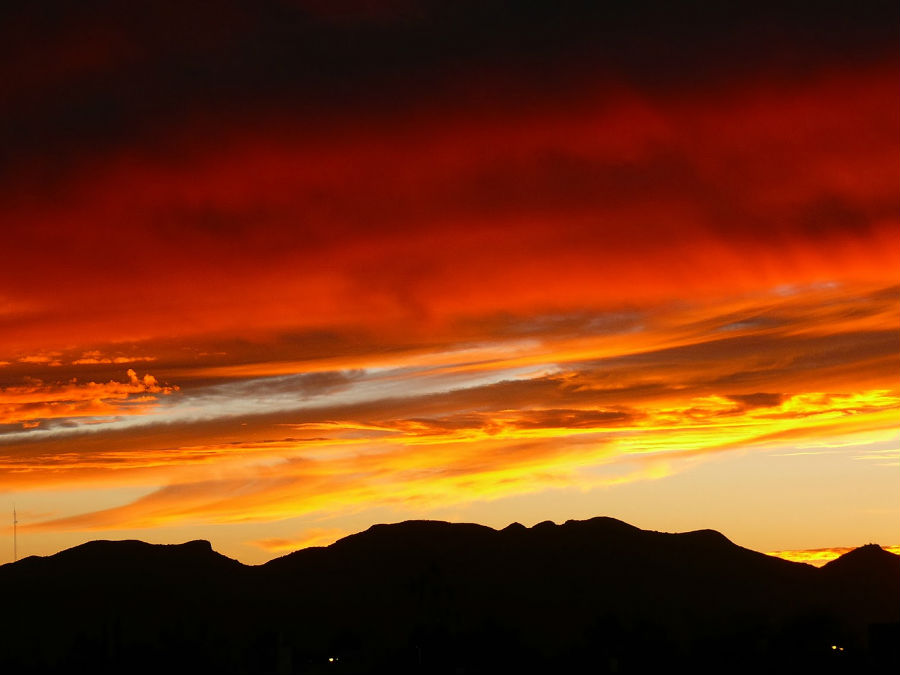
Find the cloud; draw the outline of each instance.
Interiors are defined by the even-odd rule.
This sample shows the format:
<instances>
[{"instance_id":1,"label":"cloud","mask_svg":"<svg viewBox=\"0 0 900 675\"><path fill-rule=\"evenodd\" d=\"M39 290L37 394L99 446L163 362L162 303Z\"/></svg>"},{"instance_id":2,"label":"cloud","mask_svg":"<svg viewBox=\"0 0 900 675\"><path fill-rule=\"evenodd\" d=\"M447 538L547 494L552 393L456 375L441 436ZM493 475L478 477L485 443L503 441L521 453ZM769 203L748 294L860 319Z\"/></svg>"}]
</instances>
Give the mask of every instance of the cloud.
<instances>
[{"instance_id":1,"label":"cloud","mask_svg":"<svg viewBox=\"0 0 900 675\"><path fill-rule=\"evenodd\" d=\"M70 420L144 413L157 399L157 395L168 395L176 391L177 387L161 385L150 373L138 378L136 371L129 369L126 374L129 382L110 381L105 383L90 382L80 383L74 378L67 382L47 383L34 379L23 385L0 388L0 424L21 424L25 429L36 428L45 420L62 419Z\"/></svg>"},{"instance_id":2,"label":"cloud","mask_svg":"<svg viewBox=\"0 0 900 675\"><path fill-rule=\"evenodd\" d=\"M77 365L120 364L151 361L155 361L157 357L149 356L124 356L120 355L112 356L105 356L98 350L91 350L83 353L81 357L72 361L72 365Z\"/></svg>"},{"instance_id":3,"label":"cloud","mask_svg":"<svg viewBox=\"0 0 900 675\"><path fill-rule=\"evenodd\" d=\"M829 442L855 444L896 426L900 241L896 179L896 2L859 9L832 2L810 11L780 2L726 10L661 2L612 10L601 3L532 3L524 10L503 2L281 3L276 7L222 1L215 12L166 3L151 10L106 0L86 9L55 2L51 13L24 4L0 24L0 76L7 85L0 117L1 228L10 251L0 271L0 489L38 492L75 486L156 489L140 501L62 521L45 518L40 531L168 523L261 521L321 510L341 512L371 505L460 504L575 485L586 489L658 478L720 453ZM153 362L153 376L121 369Z\"/></svg>"},{"instance_id":4,"label":"cloud","mask_svg":"<svg viewBox=\"0 0 900 675\"><path fill-rule=\"evenodd\" d=\"M44 353L24 356L17 359L19 363L53 366L59 366L63 364L58 358L61 354L61 352L50 352L48 353Z\"/></svg>"},{"instance_id":5,"label":"cloud","mask_svg":"<svg viewBox=\"0 0 900 675\"><path fill-rule=\"evenodd\" d=\"M315 458L296 455L253 467L236 468L218 478L168 485L129 504L107 510L26 524L23 528L31 532L144 528L186 522L231 523L267 521L326 511L332 515L378 504L407 508L455 504L475 499L493 499L567 485L584 470L585 448L530 440L506 439L491 444L458 444L446 439L427 444L384 443L342 452L340 445L321 444L325 452L315 453ZM624 482L659 479L671 471L664 461L640 460L611 470L583 476L584 485L607 486ZM599 443L590 456L601 459L605 453ZM282 443L282 453L289 449Z\"/></svg>"},{"instance_id":6,"label":"cloud","mask_svg":"<svg viewBox=\"0 0 900 675\"><path fill-rule=\"evenodd\" d=\"M341 116L271 119L263 111L207 132L208 119L184 119L184 130L146 149L125 147L90 156L90 170L57 176L57 198L15 202L4 215L4 229L25 250L44 245L38 261L11 260L0 273L5 295L21 310L0 334L0 356L25 343L47 350L92 342L99 333L112 341L232 333L249 340L266 331L368 331L389 336L441 335L448 326L509 313L523 318L613 310L621 315L685 294L696 297L835 281L886 283L897 266L897 200L890 176L895 112L882 104L893 90L893 68L874 63L851 73L830 69L785 88L740 82L693 97L672 97L624 85L592 86L532 108L503 100L485 112L476 92L426 100L400 117L374 115L364 123ZM16 194L41 194L42 178L26 178ZM40 223L54 223L53 246L46 247ZM867 135L855 134L861 117L869 120ZM122 249L143 251L133 259L117 255ZM76 274L65 274L72 259L81 261ZM168 260L166 274L158 274L158 260ZM721 327L749 325L734 319Z\"/></svg>"},{"instance_id":7,"label":"cloud","mask_svg":"<svg viewBox=\"0 0 900 675\"><path fill-rule=\"evenodd\" d=\"M725 397L700 397L678 403L661 401L641 407L640 412L598 409L495 410L455 414L437 418L366 419L358 416L333 419L334 409L318 415L318 421L296 424L295 436L154 449L141 442L139 450L102 450L78 455L36 456L5 460L7 485L27 488L27 471L52 470L60 482L69 471L82 483L104 480L113 469L119 482L132 473L137 481L166 475L177 481L133 502L108 510L28 525L35 531L142 528L181 523L214 523L262 521L326 511L334 514L376 504L412 508L424 505L451 505L518 494L529 494L574 483L585 489L664 477L697 460L729 450L770 447L777 442L845 438L863 444L871 433L894 429L900 397L881 390L856 394L799 394L785 397L778 406L747 408ZM18 472L25 472L25 482L18 482Z\"/></svg>"},{"instance_id":8,"label":"cloud","mask_svg":"<svg viewBox=\"0 0 900 675\"><path fill-rule=\"evenodd\" d=\"M266 378L252 379L230 385L227 390L220 390L224 396L252 396L262 394L270 394L287 393L294 394L299 398L308 398L324 394L331 394L345 390L364 376L364 371L360 369L345 371L328 371L304 373Z\"/></svg>"},{"instance_id":9,"label":"cloud","mask_svg":"<svg viewBox=\"0 0 900 675\"><path fill-rule=\"evenodd\" d=\"M566 429L595 430L618 426L623 426L634 421L636 413L622 410L580 409L550 409L548 410L528 410L520 411L504 410L476 413L461 413L449 416L436 418L419 418L392 420L377 422L367 428L375 430L397 430L412 436L444 435L475 430L482 431L490 436L513 430Z\"/></svg>"},{"instance_id":10,"label":"cloud","mask_svg":"<svg viewBox=\"0 0 900 675\"><path fill-rule=\"evenodd\" d=\"M252 544L261 548L268 552L280 554L287 554L307 547L326 546L351 533L345 530L337 528L310 528L298 536L290 537L274 537L251 542Z\"/></svg>"},{"instance_id":11,"label":"cloud","mask_svg":"<svg viewBox=\"0 0 900 675\"><path fill-rule=\"evenodd\" d=\"M745 409L775 407L780 405L784 399L784 395L776 393L768 393L759 392L750 394L736 394L727 396L727 398L737 403Z\"/></svg>"},{"instance_id":12,"label":"cloud","mask_svg":"<svg viewBox=\"0 0 900 675\"><path fill-rule=\"evenodd\" d=\"M82 482L195 480L219 460L223 466L248 466L292 456L339 452L365 452L367 448L524 441L544 443L551 457L553 442L599 441L611 455L664 452L674 459L774 443L820 441L877 432L891 423L900 396L890 375L898 364L894 331L873 329L893 319L896 302L892 293L844 287L808 290L788 298L774 294L733 302L658 307L641 313L648 330L635 333L606 330L609 323L580 315L532 321L552 327L546 335L522 339L507 332L508 321L488 325L481 343L403 341L390 351L380 337L368 343L360 337L346 356L265 362L264 355L280 360L311 343L293 336L273 337L242 349L236 343L217 359L237 358L237 366L194 367L196 361L156 362L178 382L179 396L159 405L159 383L130 372L128 382L13 385L3 389L8 423L0 440L7 485L21 488ZM778 317L776 323L736 331L723 339L716 327L741 315ZM53 431L53 435L23 431L23 422ZM262 377L253 374L266 370L296 372Z\"/></svg>"},{"instance_id":13,"label":"cloud","mask_svg":"<svg viewBox=\"0 0 900 675\"><path fill-rule=\"evenodd\" d=\"M817 567L821 567L844 554L854 550L855 547L832 547L828 548L797 550L789 550L771 551L766 554L794 562L810 564ZM887 551L900 555L900 546L892 545L894 546L881 546Z\"/></svg>"}]
</instances>

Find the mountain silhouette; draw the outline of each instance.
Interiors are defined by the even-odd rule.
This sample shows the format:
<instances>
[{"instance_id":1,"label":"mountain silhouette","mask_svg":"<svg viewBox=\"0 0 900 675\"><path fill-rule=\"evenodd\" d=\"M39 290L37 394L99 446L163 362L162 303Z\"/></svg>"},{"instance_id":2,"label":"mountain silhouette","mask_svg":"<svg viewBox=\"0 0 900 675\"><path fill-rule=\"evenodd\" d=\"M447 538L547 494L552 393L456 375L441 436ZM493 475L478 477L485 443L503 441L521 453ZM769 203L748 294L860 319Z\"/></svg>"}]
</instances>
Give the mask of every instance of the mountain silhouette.
<instances>
[{"instance_id":1,"label":"mountain silhouette","mask_svg":"<svg viewBox=\"0 0 900 675\"><path fill-rule=\"evenodd\" d=\"M844 578L865 577L869 578L874 574L881 580L887 581L892 580L896 581L894 574L896 570L898 556L889 552L874 544L869 544L848 552L823 566L823 571L832 578Z\"/></svg>"},{"instance_id":2,"label":"mountain silhouette","mask_svg":"<svg viewBox=\"0 0 900 675\"><path fill-rule=\"evenodd\" d=\"M874 672L896 662L896 628L900 615L900 558L873 545L856 549L820 569L775 558L738 546L711 529L674 534L642 530L609 517L557 524L547 521L528 528L516 523L500 530L473 524L420 521L375 526L324 547L307 548L253 567L217 554L205 540L165 546L133 541L95 541L46 557L32 557L0 567L0 592L7 608L0 619L0 672L259 673L458 673L651 672L678 667L693 672Z\"/></svg>"}]
</instances>

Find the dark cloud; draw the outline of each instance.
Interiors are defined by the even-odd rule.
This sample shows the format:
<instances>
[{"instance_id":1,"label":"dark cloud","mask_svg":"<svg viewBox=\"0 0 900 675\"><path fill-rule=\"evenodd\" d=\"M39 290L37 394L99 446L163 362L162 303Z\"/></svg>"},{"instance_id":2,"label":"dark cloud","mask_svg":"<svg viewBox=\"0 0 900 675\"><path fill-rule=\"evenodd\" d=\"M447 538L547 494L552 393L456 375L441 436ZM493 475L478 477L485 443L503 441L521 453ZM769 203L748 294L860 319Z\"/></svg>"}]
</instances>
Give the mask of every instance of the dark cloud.
<instances>
[{"instance_id":1,"label":"dark cloud","mask_svg":"<svg viewBox=\"0 0 900 675\"><path fill-rule=\"evenodd\" d=\"M598 369L611 368L627 370L636 373L644 369L660 374L668 370L681 370L688 364L730 364L739 367L743 359L751 361L761 374L772 375L776 370L781 376L794 372L866 361L880 357L896 356L896 332L891 330L862 330L823 334L810 334L792 335L787 332L776 332L748 335L722 339L703 339L691 344L588 362L585 366Z\"/></svg>"},{"instance_id":2,"label":"dark cloud","mask_svg":"<svg viewBox=\"0 0 900 675\"><path fill-rule=\"evenodd\" d=\"M608 426L624 425L635 421L641 416L634 411L616 410L550 409L552 410L536 410L524 411L512 424L518 428L523 429L558 428L567 429L584 429Z\"/></svg>"},{"instance_id":3,"label":"dark cloud","mask_svg":"<svg viewBox=\"0 0 900 675\"><path fill-rule=\"evenodd\" d=\"M361 370L353 371L315 372L290 375L257 378L197 389L191 395L199 398L220 396L228 398L239 397L251 397L276 394L296 394L298 399L304 399L320 395L332 393L347 389L353 382L361 379L365 373Z\"/></svg>"},{"instance_id":4,"label":"dark cloud","mask_svg":"<svg viewBox=\"0 0 900 675\"><path fill-rule=\"evenodd\" d=\"M759 392L750 394L736 394L725 396L729 399L740 405L743 410L749 409L775 407L781 404L785 399L784 394Z\"/></svg>"},{"instance_id":5,"label":"dark cloud","mask_svg":"<svg viewBox=\"0 0 900 675\"><path fill-rule=\"evenodd\" d=\"M462 413L448 416L431 418L415 418L379 421L378 426L406 431L419 435L440 434L457 431L479 429L489 433L496 433L507 427L518 429L587 429L628 424L639 418L640 414L634 411L623 409L614 410L596 409L532 409L507 412L498 415L496 411L473 413Z\"/></svg>"},{"instance_id":6,"label":"dark cloud","mask_svg":"<svg viewBox=\"0 0 900 675\"><path fill-rule=\"evenodd\" d=\"M257 2L230 0L214 4L166 1L143 4L96 0L74 4L58 1L6 6L0 19L6 98L1 117L6 160L54 152L58 160L47 172L64 170L67 152L117 144L175 124L187 115L243 115L250 109L276 109L286 105L307 115L323 108L344 109L364 103L391 112L441 88L455 88L481 98L520 96L529 101L563 90L575 78L604 71L644 87L706 85L760 69L794 77L827 63L852 64L896 48L897 3L879 1L853 5L839 2L769 2L740 5L693 1L674 4L660 1L619 3L488 0L449 0L418 2ZM482 86L481 76L504 71L513 87Z\"/></svg>"}]
</instances>

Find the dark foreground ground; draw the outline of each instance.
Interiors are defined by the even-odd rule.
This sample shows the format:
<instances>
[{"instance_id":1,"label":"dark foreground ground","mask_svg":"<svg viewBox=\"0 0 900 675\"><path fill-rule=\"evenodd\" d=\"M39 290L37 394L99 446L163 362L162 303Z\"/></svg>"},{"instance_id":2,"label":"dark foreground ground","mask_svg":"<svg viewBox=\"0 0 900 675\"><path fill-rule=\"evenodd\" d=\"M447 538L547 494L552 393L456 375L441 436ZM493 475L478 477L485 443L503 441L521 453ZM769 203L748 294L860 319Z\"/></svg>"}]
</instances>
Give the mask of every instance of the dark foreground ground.
<instances>
[{"instance_id":1,"label":"dark foreground ground","mask_svg":"<svg viewBox=\"0 0 900 675\"><path fill-rule=\"evenodd\" d=\"M640 530L610 518L555 524L547 522L528 528L516 524L499 531L477 525L419 521L376 526L325 548L306 549L252 568L220 555L202 540L171 547L134 542L93 542L44 558L33 557L0 568L0 673L613 673L708 672L727 673L878 672L896 667L900 608L900 558L874 546L862 547L819 569L770 557L739 547L713 530L669 534Z\"/></svg>"}]
</instances>

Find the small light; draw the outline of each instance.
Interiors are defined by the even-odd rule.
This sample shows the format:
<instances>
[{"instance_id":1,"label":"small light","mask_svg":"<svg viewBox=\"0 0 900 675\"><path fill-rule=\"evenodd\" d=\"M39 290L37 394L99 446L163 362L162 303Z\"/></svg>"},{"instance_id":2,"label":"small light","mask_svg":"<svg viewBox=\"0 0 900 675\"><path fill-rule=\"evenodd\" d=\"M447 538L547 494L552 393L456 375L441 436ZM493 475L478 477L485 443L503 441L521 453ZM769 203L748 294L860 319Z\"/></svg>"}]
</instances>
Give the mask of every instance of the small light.
<instances>
[{"instance_id":1,"label":"small light","mask_svg":"<svg viewBox=\"0 0 900 675\"><path fill-rule=\"evenodd\" d=\"M837 648L837 646L836 645L832 645L831 648L832 650L836 650Z\"/></svg>"},{"instance_id":2,"label":"small light","mask_svg":"<svg viewBox=\"0 0 900 675\"><path fill-rule=\"evenodd\" d=\"M334 662L335 659L333 657L329 657L328 661L330 662Z\"/></svg>"},{"instance_id":3,"label":"small light","mask_svg":"<svg viewBox=\"0 0 900 675\"><path fill-rule=\"evenodd\" d=\"M840 646L839 651L844 651L844 649L845 648L841 647Z\"/></svg>"}]
</instances>

